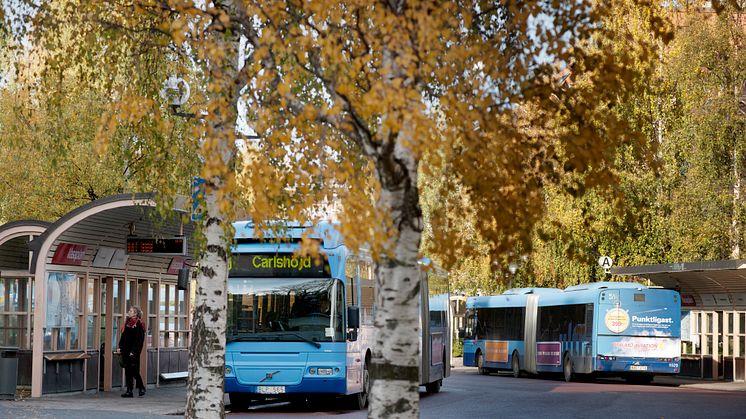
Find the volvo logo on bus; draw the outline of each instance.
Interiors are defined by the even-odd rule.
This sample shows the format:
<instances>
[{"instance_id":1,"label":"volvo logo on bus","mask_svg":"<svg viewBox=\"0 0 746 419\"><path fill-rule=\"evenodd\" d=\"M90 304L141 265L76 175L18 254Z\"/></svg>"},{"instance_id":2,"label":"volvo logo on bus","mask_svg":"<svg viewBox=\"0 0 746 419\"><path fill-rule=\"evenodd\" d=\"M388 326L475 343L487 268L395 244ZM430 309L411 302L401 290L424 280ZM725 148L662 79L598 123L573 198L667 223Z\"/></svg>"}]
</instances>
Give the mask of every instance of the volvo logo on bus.
<instances>
[{"instance_id":1,"label":"volvo logo on bus","mask_svg":"<svg viewBox=\"0 0 746 419\"><path fill-rule=\"evenodd\" d=\"M279 371L269 372L265 374L265 377L259 382L264 382L268 380L272 380L274 375L275 375L281 372L281 371L277 370Z\"/></svg>"},{"instance_id":2,"label":"volvo logo on bus","mask_svg":"<svg viewBox=\"0 0 746 419\"><path fill-rule=\"evenodd\" d=\"M630 323L630 319L629 315L627 311L618 307L616 307L607 311L605 318L605 324L608 330L614 333L620 333L624 331L629 327Z\"/></svg>"}]
</instances>

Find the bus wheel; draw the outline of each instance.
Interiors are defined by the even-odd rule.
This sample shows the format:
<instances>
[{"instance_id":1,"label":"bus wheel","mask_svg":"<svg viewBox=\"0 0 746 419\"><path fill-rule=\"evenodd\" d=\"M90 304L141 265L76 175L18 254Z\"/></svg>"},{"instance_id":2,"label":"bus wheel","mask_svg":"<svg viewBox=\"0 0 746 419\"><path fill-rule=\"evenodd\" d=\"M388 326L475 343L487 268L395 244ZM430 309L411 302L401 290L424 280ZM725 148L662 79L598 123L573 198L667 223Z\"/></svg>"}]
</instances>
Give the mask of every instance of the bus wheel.
<instances>
[{"instance_id":1,"label":"bus wheel","mask_svg":"<svg viewBox=\"0 0 746 419\"><path fill-rule=\"evenodd\" d=\"M572 368L572 361L570 355L566 353L564 358L563 367L564 378L566 382L570 382L574 379Z\"/></svg>"},{"instance_id":2,"label":"bus wheel","mask_svg":"<svg viewBox=\"0 0 746 419\"><path fill-rule=\"evenodd\" d=\"M519 378L521 374L518 354L514 352L512 358L512 374L514 378Z\"/></svg>"},{"instance_id":3,"label":"bus wheel","mask_svg":"<svg viewBox=\"0 0 746 419\"><path fill-rule=\"evenodd\" d=\"M430 383L428 383L425 385L427 393L436 393L440 392L442 385L442 379L440 379Z\"/></svg>"},{"instance_id":4,"label":"bus wheel","mask_svg":"<svg viewBox=\"0 0 746 419\"><path fill-rule=\"evenodd\" d=\"M351 408L354 410L361 410L366 409L368 404L368 400L370 388L370 384L368 363L367 360L364 366L363 375L363 390L359 393L350 396Z\"/></svg>"},{"instance_id":5,"label":"bus wheel","mask_svg":"<svg viewBox=\"0 0 746 419\"><path fill-rule=\"evenodd\" d=\"M477 363L478 373L482 375L488 375L489 373L488 369L484 367L484 358L481 352L477 352Z\"/></svg>"},{"instance_id":6,"label":"bus wheel","mask_svg":"<svg viewBox=\"0 0 746 419\"><path fill-rule=\"evenodd\" d=\"M229 393L229 399L232 412L244 411L249 409L250 404L250 399L247 394L241 393Z\"/></svg>"}]
</instances>

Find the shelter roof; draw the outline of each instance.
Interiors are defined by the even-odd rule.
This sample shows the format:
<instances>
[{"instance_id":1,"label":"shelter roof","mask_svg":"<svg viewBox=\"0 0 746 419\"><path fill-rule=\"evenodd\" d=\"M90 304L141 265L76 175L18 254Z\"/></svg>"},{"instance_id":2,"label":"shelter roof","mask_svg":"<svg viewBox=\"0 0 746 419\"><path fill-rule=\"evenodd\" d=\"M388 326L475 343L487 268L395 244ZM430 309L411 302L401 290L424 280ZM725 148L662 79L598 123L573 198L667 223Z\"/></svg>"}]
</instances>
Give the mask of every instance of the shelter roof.
<instances>
[{"instance_id":1,"label":"shelter roof","mask_svg":"<svg viewBox=\"0 0 746 419\"><path fill-rule=\"evenodd\" d=\"M182 223L180 218L186 210L174 207L174 216L168 220L159 220L152 214L156 205L154 193L126 193L103 198L78 207L48 226L44 233L35 238L29 245L34 254L31 263L31 273L36 272L40 253L45 258L53 244L60 241L83 242L93 241L98 244L119 247L123 246L123 238L129 235L157 236L184 235L190 239L193 228L192 223Z\"/></svg>"},{"instance_id":2,"label":"shelter roof","mask_svg":"<svg viewBox=\"0 0 746 419\"><path fill-rule=\"evenodd\" d=\"M611 274L621 276L630 276L649 280L653 284L666 288L679 290L683 294L694 295L698 306L746 306L746 260L722 260L720 261L709 261L618 267L611 267ZM719 301L717 296L722 296Z\"/></svg>"}]
</instances>

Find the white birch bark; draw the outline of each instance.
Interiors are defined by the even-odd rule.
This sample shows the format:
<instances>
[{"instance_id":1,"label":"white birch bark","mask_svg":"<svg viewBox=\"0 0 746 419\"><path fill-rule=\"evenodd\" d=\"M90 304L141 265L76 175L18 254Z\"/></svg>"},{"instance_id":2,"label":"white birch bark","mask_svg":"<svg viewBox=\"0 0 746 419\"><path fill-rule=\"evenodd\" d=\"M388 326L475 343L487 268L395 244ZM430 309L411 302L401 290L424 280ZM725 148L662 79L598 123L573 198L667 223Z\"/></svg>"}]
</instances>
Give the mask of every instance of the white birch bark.
<instances>
[{"instance_id":1,"label":"white birch bark","mask_svg":"<svg viewBox=\"0 0 746 419\"><path fill-rule=\"evenodd\" d=\"M401 230L395 250L396 260L386 260L378 264L377 269L378 284L377 301L378 310L375 319L376 335L372 359L371 372L372 382L368 418L406 418L419 417L419 361L420 357L419 340L419 293L420 287L416 262L421 232L410 229ZM383 192L383 200L400 201L401 194Z\"/></svg>"},{"instance_id":2,"label":"white birch bark","mask_svg":"<svg viewBox=\"0 0 746 419\"><path fill-rule=\"evenodd\" d=\"M205 204L202 225L206 243L199 259L199 269L192 325L189 358L189 372L185 418L213 419L225 417L224 390L225 344L228 264L230 239L225 236L227 224L233 221L221 210L220 200L232 200L232 192L226 190L226 176L230 176L236 154L235 135L237 116L237 101L243 84L237 82L238 30L232 30L233 36L225 36L224 27L211 27L215 47L225 51L224 57L208 60L207 66L210 82L219 82L223 88L210 99L220 104L214 107L207 119L208 128L207 135L217 139L217 146L206 151L209 155L202 156L207 166L224 167L226 171L206 179ZM230 16L234 16L233 1L227 0L220 5Z\"/></svg>"},{"instance_id":3,"label":"white birch bark","mask_svg":"<svg viewBox=\"0 0 746 419\"><path fill-rule=\"evenodd\" d=\"M185 418L222 418L225 414L223 398L226 314L227 256L222 215L218 207L217 192L213 190L206 194L206 217L205 236L207 243L206 249L200 258L191 335L189 358L189 375L187 389L187 403L185 413Z\"/></svg>"},{"instance_id":4,"label":"white birch bark","mask_svg":"<svg viewBox=\"0 0 746 419\"><path fill-rule=\"evenodd\" d=\"M731 253L730 257L735 260L740 259L741 223L740 221L741 213L741 178L742 174L741 161L741 157L739 152L738 141L734 141L733 158L733 189L733 210L730 233L731 241Z\"/></svg>"},{"instance_id":5,"label":"white birch bark","mask_svg":"<svg viewBox=\"0 0 746 419\"><path fill-rule=\"evenodd\" d=\"M402 121L401 131L396 135L396 144L384 144L378 151L377 171L382 190L378 206L389 210L397 232L393 246L393 259L385 259L377 265L377 311L374 321L376 333L372 357L371 372L372 383L368 416L372 418L419 418L419 365L420 359L419 336L419 299L420 287L417 261L422 231L422 218L417 188L417 171L418 161L413 152L401 144L412 144L413 129L408 122ZM403 71L396 65L394 52L385 49L383 56L383 64L386 83L392 83L395 78L404 79ZM388 138L384 126L382 138Z\"/></svg>"},{"instance_id":6,"label":"white birch bark","mask_svg":"<svg viewBox=\"0 0 746 419\"><path fill-rule=\"evenodd\" d=\"M746 174L744 168L744 154L742 150L742 144L744 136L742 132L735 132L733 144L733 211L730 234L731 238L731 259L737 260L741 258L740 249L740 245L742 241L743 219L743 197L742 199L743 178ZM736 81L734 84L734 94L737 105L736 112L743 116L746 112L746 108L740 108L741 104L746 102L746 81Z\"/></svg>"}]
</instances>

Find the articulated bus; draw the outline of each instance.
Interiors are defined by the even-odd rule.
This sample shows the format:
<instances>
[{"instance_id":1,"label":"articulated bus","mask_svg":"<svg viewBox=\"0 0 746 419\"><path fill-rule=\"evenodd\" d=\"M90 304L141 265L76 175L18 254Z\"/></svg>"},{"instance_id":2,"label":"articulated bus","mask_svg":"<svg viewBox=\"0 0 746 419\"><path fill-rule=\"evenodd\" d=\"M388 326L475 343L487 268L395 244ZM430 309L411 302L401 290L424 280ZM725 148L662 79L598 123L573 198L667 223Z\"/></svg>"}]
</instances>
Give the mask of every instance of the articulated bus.
<instances>
[{"instance_id":1,"label":"articulated bus","mask_svg":"<svg viewBox=\"0 0 746 419\"><path fill-rule=\"evenodd\" d=\"M234 223L236 233L228 284L225 372L225 388L233 410L246 409L253 401L267 399L304 401L324 396L342 396L352 408L363 409L367 406L370 383L369 374L373 336L373 317L375 313L374 268L370 257L349 251L332 224L303 226L296 223L285 226L281 237L260 239L256 237L253 225L247 222ZM450 375L450 336L447 274L435 270L422 271L420 279L421 336L420 383L431 392L438 392L443 378ZM320 256L303 257L298 254L303 235L319 242Z\"/></svg>"},{"instance_id":2,"label":"articulated bus","mask_svg":"<svg viewBox=\"0 0 746 419\"><path fill-rule=\"evenodd\" d=\"M467 298L467 322L464 331L464 365L477 367L480 374L488 374L493 371L508 370L517 378L523 373L563 373L565 380L570 381L579 374L597 376L606 375L621 376L632 382L644 383L652 381L654 375L678 374L680 366L680 297L677 291L649 287L636 283L600 282L573 286L563 290L552 288L529 288L511 289L500 295Z\"/></svg>"}]
</instances>

